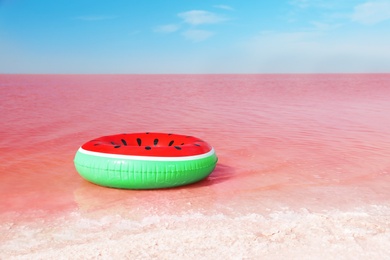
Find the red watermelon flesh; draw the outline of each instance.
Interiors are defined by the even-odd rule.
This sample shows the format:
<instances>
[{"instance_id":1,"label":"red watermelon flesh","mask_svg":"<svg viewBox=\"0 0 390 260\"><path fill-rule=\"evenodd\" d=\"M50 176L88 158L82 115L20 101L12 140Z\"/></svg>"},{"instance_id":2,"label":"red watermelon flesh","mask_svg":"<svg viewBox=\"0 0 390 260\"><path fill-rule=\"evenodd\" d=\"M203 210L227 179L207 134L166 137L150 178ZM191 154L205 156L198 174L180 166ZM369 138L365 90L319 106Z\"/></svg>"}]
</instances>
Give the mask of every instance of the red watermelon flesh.
<instances>
[{"instance_id":1,"label":"red watermelon flesh","mask_svg":"<svg viewBox=\"0 0 390 260\"><path fill-rule=\"evenodd\" d=\"M111 154L124 155L148 156L171 157L191 156L204 154L212 150L212 147L201 139L195 137L182 135L162 133L151 133L147 132L145 133L140 133L122 134L100 137L92 140L82 145L82 149L89 151Z\"/></svg>"}]
</instances>

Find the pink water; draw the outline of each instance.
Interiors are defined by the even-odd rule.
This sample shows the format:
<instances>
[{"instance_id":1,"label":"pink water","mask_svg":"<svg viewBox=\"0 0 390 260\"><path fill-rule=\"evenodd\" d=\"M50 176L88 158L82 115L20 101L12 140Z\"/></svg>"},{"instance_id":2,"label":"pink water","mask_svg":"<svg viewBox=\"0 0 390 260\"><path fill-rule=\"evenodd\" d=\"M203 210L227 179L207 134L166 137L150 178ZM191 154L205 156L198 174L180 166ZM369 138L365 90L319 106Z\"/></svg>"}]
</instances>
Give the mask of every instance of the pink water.
<instances>
[{"instance_id":1,"label":"pink water","mask_svg":"<svg viewBox=\"0 0 390 260\"><path fill-rule=\"evenodd\" d=\"M71 213L95 217L113 215L144 217L150 215L202 213L235 216L239 214L267 214L285 209L298 210L303 208L311 212L327 212L333 209L344 211L357 208L390 206L390 74L352 74L348 75L0 75L0 200L0 221L24 221L64 216ZM170 132L196 136L213 145L219 158L217 168L207 179L196 184L172 189L143 191L111 189L92 184L82 179L73 168L73 156L81 144L96 137L112 134L144 131Z\"/></svg>"}]
</instances>

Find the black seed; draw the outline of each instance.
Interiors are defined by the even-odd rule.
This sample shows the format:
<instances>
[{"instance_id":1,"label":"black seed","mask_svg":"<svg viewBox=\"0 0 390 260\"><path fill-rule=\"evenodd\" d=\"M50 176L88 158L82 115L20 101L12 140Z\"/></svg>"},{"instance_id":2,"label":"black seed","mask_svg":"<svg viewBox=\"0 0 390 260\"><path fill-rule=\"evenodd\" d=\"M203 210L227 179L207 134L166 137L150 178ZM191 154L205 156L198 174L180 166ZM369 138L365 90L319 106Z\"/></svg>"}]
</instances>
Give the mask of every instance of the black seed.
<instances>
[{"instance_id":1,"label":"black seed","mask_svg":"<svg viewBox=\"0 0 390 260\"><path fill-rule=\"evenodd\" d=\"M127 142L123 139L121 139L122 143L126 146L127 146Z\"/></svg>"},{"instance_id":2,"label":"black seed","mask_svg":"<svg viewBox=\"0 0 390 260\"><path fill-rule=\"evenodd\" d=\"M200 147L202 145L197 144L193 144L196 146Z\"/></svg>"},{"instance_id":3,"label":"black seed","mask_svg":"<svg viewBox=\"0 0 390 260\"><path fill-rule=\"evenodd\" d=\"M142 142L140 138L138 138L136 139L139 146L141 146Z\"/></svg>"},{"instance_id":4,"label":"black seed","mask_svg":"<svg viewBox=\"0 0 390 260\"><path fill-rule=\"evenodd\" d=\"M149 132L146 132L146 134L149 134Z\"/></svg>"},{"instance_id":5,"label":"black seed","mask_svg":"<svg viewBox=\"0 0 390 260\"><path fill-rule=\"evenodd\" d=\"M114 145L115 145L115 143L111 141L111 144Z\"/></svg>"},{"instance_id":6,"label":"black seed","mask_svg":"<svg viewBox=\"0 0 390 260\"><path fill-rule=\"evenodd\" d=\"M184 145L184 143L181 143L181 145Z\"/></svg>"},{"instance_id":7,"label":"black seed","mask_svg":"<svg viewBox=\"0 0 390 260\"><path fill-rule=\"evenodd\" d=\"M154 139L154 145L156 146L158 144L159 140L157 139L158 138Z\"/></svg>"},{"instance_id":8,"label":"black seed","mask_svg":"<svg viewBox=\"0 0 390 260\"><path fill-rule=\"evenodd\" d=\"M94 146L100 145L100 143L95 143Z\"/></svg>"},{"instance_id":9,"label":"black seed","mask_svg":"<svg viewBox=\"0 0 390 260\"><path fill-rule=\"evenodd\" d=\"M168 136L172 135L172 133L168 133Z\"/></svg>"},{"instance_id":10,"label":"black seed","mask_svg":"<svg viewBox=\"0 0 390 260\"><path fill-rule=\"evenodd\" d=\"M178 146L174 146L175 149L179 150L183 149L182 148Z\"/></svg>"},{"instance_id":11,"label":"black seed","mask_svg":"<svg viewBox=\"0 0 390 260\"><path fill-rule=\"evenodd\" d=\"M152 148L150 146L146 146L145 148L146 150L150 150Z\"/></svg>"},{"instance_id":12,"label":"black seed","mask_svg":"<svg viewBox=\"0 0 390 260\"><path fill-rule=\"evenodd\" d=\"M115 145L114 148L120 148L122 146L119 145Z\"/></svg>"},{"instance_id":13,"label":"black seed","mask_svg":"<svg viewBox=\"0 0 390 260\"><path fill-rule=\"evenodd\" d=\"M171 142L170 140L169 147L170 145L171 147L174 142L174 140L172 140Z\"/></svg>"}]
</instances>

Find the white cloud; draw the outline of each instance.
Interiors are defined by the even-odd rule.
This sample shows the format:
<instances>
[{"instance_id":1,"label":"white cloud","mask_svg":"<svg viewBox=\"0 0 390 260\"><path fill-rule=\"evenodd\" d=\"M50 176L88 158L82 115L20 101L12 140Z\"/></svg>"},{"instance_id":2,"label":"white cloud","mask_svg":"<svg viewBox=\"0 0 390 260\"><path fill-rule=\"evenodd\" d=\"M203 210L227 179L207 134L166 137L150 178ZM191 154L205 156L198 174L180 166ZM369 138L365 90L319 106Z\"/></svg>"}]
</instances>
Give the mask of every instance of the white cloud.
<instances>
[{"instance_id":1,"label":"white cloud","mask_svg":"<svg viewBox=\"0 0 390 260\"><path fill-rule=\"evenodd\" d=\"M180 34L188 40L195 42L203 41L213 36L214 32L208 30L192 29L188 25L195 26L207 24L213 24L220 23L227 20L225 17L212 12L201 10L190 10L192 11L182 12L176 15L184 21L187 25L170 24L161 25L154 28L154 32L163 33L173 33L179 31L183 26L188 28ZM232 10L232 8L228 6L224 5L218 5L217 8L227 9Z\"/></svg>"},{"instance_id":2,"label":"white cloud","mask_svg":"<svg viewBox=\"0 0 390 260\"><path fill-rule=\"evenodd\" d=\"M336 24L324 22L313 21L309 23L313 26L315 27L313 29L316 31L327 31L335 29L340 27L342 25L340 24Z\"/></svg>"},{"instance_id":3,"label":"white cloud","mask_svg":"<svg viewBox=\"0 0 390 260\"><path fill-rule=\"evenodd\" d=\"M260 34L244 43L241 47L241 57L244 61L243 69L246 65L246 70L254 72L291 72L295 73L302 72L308 73L315 72L384 72L390 70L390 54L387 50L390 43L390 37L381 37L380 41L373 33L363 39L360 34L344 36L333 36L327 33L311 32L304 31L291 33L283 32L265 32ZM241 64L238 60L236 64Z\"/></svg>"},{"instance_id":4,"label":"white cloud","mask_svg":"<svg viewBox=\"0 0 390 260\"><path fill-rule=\"evenodd\" d=\"M341 1L333 0L290 0L289 3L292 6L302 9L316 8L323 9L334 9L345 5L345 2Z\"/></svg>"},{"instance_id":5,"label":"white cloud","mask_svg":"<svg viewBox=\"0 0 390 260\"><path fill-rule=\"evenodd\" d=\"M183 19L186 23L193 25L208 24L213 24L222 22L227 20L224 17L211 12L200 10L190 10L192 11L183 12L178 14L179 17Z\"/></svg>"},{"instance_id":6,"label":"white cloud","mask_svg":"<svg viewBox=\"0 0 390 260\"><path fill-rule=\"evenodd\" d=\"M235 9L230 6L226 5L214 5L213 7L220 9L232 11Z\"/></svg>"},{"instance_id":7,"label":"white cloud","mask_svg":"<svg viewBox=\"0 0 390 260\"><path fill-rule=\"evenodd\" d=\"M177 31L178 29L179 31L180 26L175 24L167 24L165 25L157 26L154 30L155 32L164 33L172 33Z\"/></svg>"},{"instance_id":8,"label":"white cloud","mask_svg":"<svg viewBox=\"0 0 390 260\"><path fill-rule=\"evenodd\" d=\"M309 5L309 0L291 0L289 3L294 6L296 6L300 8L307 8Z\"/></svg>"},{"instance_id":9,"label":"white cloud","mask_svg":"<svg viewBox=\"0 0 390 260\"><path fill-rule=\"evenodd\" d=\"M203 41L209 38L214 35L214 33L210 31L204 30L188 30L183 33L183 35L184 37L192 41L196 42Z\"/></svg>"},{"instance_id":10,"label":"white cloud","mask_svg":"<svg viewBox=\"0 0 390 260\"><path fill-rule=\"evenodd\" d=\"M352 21L358 22L363 24L367 24L367 25L379 23L390 19L390 2L381 0L382 1L369 1L362 4L358 5L354 8L354 12L351 17Z\"/></svg>"}]
</instances>

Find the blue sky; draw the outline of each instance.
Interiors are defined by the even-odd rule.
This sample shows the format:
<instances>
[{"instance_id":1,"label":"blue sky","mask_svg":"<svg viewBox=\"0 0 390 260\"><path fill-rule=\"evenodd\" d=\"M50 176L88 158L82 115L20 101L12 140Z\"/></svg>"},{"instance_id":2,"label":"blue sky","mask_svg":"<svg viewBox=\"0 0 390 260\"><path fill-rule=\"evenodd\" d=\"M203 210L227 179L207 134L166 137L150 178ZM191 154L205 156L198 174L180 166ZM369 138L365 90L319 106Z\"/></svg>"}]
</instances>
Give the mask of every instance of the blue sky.
<instances>
[{"instance_id":1,"label":"blue sky","mask_svg":"<svg viewBox=\"0 0 390 260\"><path fill-rule=\"evenodd\" d=\"M122 0L0 0L0 73L313 73L390 72L390 0L217 0Z\"/></svg>"}]
</instances>

